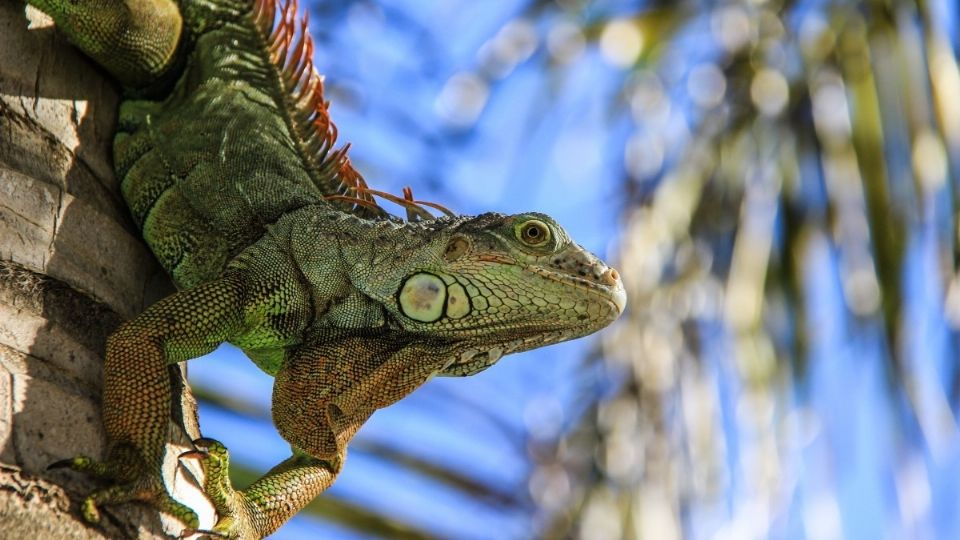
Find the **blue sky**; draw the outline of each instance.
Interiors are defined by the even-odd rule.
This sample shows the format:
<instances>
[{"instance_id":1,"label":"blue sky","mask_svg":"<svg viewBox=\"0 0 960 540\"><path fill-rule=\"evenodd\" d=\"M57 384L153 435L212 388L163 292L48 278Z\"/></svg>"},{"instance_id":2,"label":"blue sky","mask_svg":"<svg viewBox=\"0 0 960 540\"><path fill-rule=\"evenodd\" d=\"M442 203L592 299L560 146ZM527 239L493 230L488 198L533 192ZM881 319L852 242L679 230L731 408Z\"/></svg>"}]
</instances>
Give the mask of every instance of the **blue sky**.
<instances>
[{"instance_id":1,"label":"blue sky","mask_svg":"<svg viewBox=\"0 0 960 540\"><path fill-rule=\"evenodd\" d=\"M637 125L619 101L628 76L590 46L563 68L549 70L544 36L562 17L548 7L535 18L520 18L528 1L384 0L376 2L312 2L312 28L319 39L316 66L327 75L328 99L343 142L352 142L351 157L373 187L396 193L409 184L418 198L437 201L460 213L540 211L554 216L578 242L608 261L615 261L624 205L624 144L638 130L659 130L671 147L686 143L684 117L695 115L683 85L666 89L682 106L663 124ZM806 263L812 291L808 314L818 330L811 343L807 379L777 396L777 423L798 441L780 459L786 465L779 508L770 509L770 536L780 538L942 538L959 536L960 443L957 439L956 402L943 402L956 375L956 337L942 314L944 291L938 280L924 278L938 271L938 235L950 234L953 208L937 199L922 222L911 224L905 280L908 358L915 399L890 391L879 328L850 327L839 279L839 254L823 237ZM464 379L435 379L397 405L375 414L358 436L445 463L504 490L526 490L530 465L525 446L516 443L532 430L550 435L574 423L585 406L583 358L598 344L595 337L507 357L489 371ZM476 502L358 451L352 454L330 494L391 513L447 538L531 538L536 524L530 514ZM709 356L722 406L717 416L728 448L728 484L719 501L690 508L686 517L691 535L707 539L722 530L737 531L751 495L741 460L751 434L742 432L735 408L744 388L730 367L729 346L720 336ZM287 456L287 447L268 423L253 421L214 407L201 407L203 434L222 440L238 459L264 471ZM190 378L267 411L272 381L234 349L222 348L209 357L189 363ZM707 22L695 20L679 37L680 54L666 70L683 71L714 53L701 36ZM299 515L272 538L354 538L350 533ZM475 102L454 101L459 110L477 106L476 118L452 118L444 104L454 83L473 90ZM518 36L518 57L491 63L489 50L505 27ZM957 46L958 6L944 0L933 2L937 21ZM636 2L594 2L593 12L621 13L637 6ZM806 1L795 12L818 9L824 2ZM523 37L535 36L533 51L523 52Z\"/></svg>"}]
</instances>

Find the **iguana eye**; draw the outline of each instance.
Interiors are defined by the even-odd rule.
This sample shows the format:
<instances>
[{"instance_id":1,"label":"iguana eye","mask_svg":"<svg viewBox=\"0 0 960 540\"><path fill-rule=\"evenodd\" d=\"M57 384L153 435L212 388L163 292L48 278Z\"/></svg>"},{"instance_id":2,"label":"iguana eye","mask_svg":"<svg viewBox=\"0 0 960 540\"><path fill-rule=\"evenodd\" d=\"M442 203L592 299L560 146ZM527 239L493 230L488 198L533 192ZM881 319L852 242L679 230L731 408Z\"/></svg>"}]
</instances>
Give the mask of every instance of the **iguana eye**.
<instances>
[{"instance_id":1,"label":"iguana eye","mask_svg":"<svg viewBox=\"0 0 960 540\"><path fill-rule=\"evenodd\" d=\"M524 243L531 246L542 246L548 242L551 238L550 229L546 224L538 220L529 220L519 225L516 229L516 235L519 240Z\"/></svg>"}]
</instances>

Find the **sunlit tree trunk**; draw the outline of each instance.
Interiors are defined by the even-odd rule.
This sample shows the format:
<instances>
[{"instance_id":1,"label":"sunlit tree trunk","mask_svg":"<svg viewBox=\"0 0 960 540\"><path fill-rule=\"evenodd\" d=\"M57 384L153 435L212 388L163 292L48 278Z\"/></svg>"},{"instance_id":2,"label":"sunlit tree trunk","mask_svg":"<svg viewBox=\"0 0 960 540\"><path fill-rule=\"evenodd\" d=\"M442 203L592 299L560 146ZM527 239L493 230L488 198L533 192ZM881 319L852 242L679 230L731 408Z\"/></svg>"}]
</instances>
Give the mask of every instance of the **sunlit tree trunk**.
<instances>
[{"instance_id":1,"label":"sunlit tree trunk","mask_svg":"<svg viewBox=\"0 0 960 540\"><path fill-rule=\"evenodd\" d=\"M170 290L171 286L142 242L126 211L110 166L110 147L118 97L116 88L61 38L43 15L12 1L0 5L0 524L3 538L165 538L158 513L138 504L106 509L100 527L87 526L78 516L78 504L96 482L72 471L45 471L49 463L81 453L102 458L104 438L100 412L101 365L106 337L121 323ZM195 406L188 392L182 392L172 420L196 438Z\"/></svg>"}]
</instances>

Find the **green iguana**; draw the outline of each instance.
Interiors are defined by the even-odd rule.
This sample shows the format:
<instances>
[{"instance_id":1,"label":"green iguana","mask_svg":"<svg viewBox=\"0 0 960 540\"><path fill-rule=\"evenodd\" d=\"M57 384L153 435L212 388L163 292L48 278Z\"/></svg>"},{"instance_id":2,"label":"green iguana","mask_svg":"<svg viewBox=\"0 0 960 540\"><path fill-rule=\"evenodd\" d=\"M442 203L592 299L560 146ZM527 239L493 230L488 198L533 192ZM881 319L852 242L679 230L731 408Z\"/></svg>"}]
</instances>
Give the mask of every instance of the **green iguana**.
<instances>
[{"instance_id":1,"label":"green iguana","mask_svg":"<svg viewBox=\"0 0 960 540\"><path fill-rule=\"evenodd\" d=\"M108 341L104 365L103 420L110 441L103 462L82 456L54 463L110 480L111 484L90 494L81 506L85 520L98 522L100 505L136 500L150 502L196 529L197 513L170 496L160 474L171 404L171 385L166 366L206 354L225 341L236 345L275 380L272 413L278 431L291 445L294 453L245 490L232 489L227 475L228 457L225 447L210 438L193 441L206 477L204 488L219 517L210 533L229 538L262 538L276 529L334 481L343 463L348 441L375 410L396 402L435 375L465 376L483 370L507 354L583 336L609 325L625 308L625 293L617 272L577 245L548 215L536 214L432 217L408 192L397 198L370 189L349 163L345 148L335 149L336 131L327 114L320 78L311 61L313 45L294 2L279 5L271 0L29 0L51 17L66 37L107 70L125 89L114 146L115 167L126 201L150 248L180 290L122 326ZM373 198L387 198L407 207L408 222L386 214Z\"/></svg>"}]
</instances>

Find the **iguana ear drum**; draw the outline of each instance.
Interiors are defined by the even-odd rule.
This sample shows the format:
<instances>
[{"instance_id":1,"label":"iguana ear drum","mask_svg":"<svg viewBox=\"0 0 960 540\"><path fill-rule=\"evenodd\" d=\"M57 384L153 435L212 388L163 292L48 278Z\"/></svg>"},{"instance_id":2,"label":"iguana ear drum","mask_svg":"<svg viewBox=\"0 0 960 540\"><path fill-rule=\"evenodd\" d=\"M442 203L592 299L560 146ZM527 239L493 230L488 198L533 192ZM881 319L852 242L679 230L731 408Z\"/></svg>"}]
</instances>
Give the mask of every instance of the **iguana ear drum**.
<instances>
[{"instance_id":1,"label":"iguana ear drum","mask_svg":"<svg viewBox=\"0 0 960 540\"><path fill-rule=\"evenodd\" d=\"M468 240L461 236L455 236L448 244L445 251L444 258L447 262L452 262L458 259L466 253L470 249L470 244Z\"/></svg>"},{"instance_id":2,"label":"iguana ear drum","mask_svg":"<svg viewBox=\"0 0 960 540\"><path fill-rule=\"evenodd\" d=\"M402 313L409 318L422 322L434 322L443 316L446 298L446 285L440 278L432 274L424 273L418 273L408 278L404 283L399 294L399 303Z\"/></svg>"}]
</instances>

